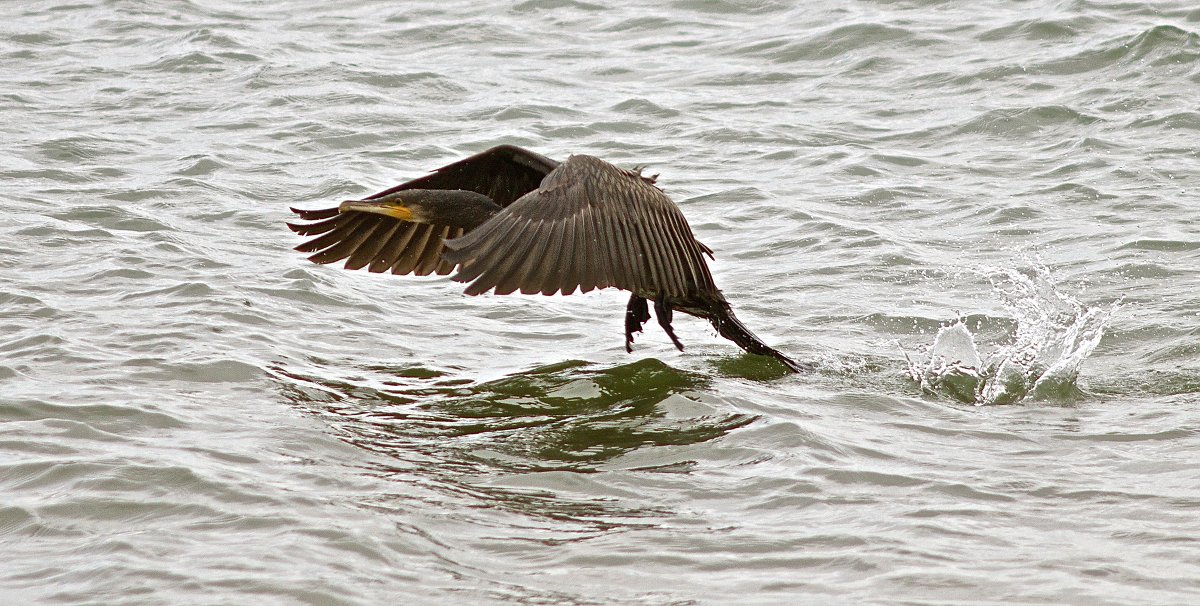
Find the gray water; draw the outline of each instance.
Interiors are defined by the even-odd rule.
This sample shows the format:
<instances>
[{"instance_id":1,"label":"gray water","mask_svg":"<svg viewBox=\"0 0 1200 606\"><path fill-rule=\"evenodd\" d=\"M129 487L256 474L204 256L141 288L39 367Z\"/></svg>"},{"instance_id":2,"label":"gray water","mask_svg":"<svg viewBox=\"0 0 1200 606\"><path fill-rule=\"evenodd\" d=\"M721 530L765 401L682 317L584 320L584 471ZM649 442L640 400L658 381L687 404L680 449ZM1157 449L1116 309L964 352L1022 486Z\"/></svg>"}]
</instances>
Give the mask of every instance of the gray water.
<instances>
[{"instance_id":1,"label":"gray water","mask_svg":"<svg viewBox=\"0 0 1200 606\"><path fill-rule=\"evenodd\" d=\"M973 603L1192 604L1200 595L1200 224L1200 11L1187 2L803 3L680 0L660 5L542 0L482 7L476 2L85 2L6 2L0 36L0 589L3 604L618 604ZM292 249L288 206L315 208L382 189L503 141L556 157L588 152L627 167L646 163L717 256L713 274L743 321L762 338L817 370L796 376L738 350L694 318L677 319L683 354L654 326L625 354L622 293L467 298L446 278L398 278L312 265ZM1006 405L957 397L910 378L909 360L959 319L981 353L1014 349L1024 312L1064 298L1113 313L1054 389L1030 391ZM995 284L995 271L1045 280L1024 296Z\"/></svg>"}]
</instances>

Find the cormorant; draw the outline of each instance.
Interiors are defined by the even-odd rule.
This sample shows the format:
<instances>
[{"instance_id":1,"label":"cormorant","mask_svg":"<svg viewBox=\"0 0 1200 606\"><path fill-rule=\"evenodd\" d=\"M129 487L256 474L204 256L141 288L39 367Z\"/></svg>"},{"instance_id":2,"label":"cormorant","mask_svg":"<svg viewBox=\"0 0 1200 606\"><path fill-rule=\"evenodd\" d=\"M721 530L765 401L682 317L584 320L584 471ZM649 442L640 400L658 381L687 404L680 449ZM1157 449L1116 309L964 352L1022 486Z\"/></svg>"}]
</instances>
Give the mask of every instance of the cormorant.
<instances>
[{"instance_id":1,"label":"cormorant","mask_svg":"<svg viewBox=\"0 0 1200 606\"><path fill-rule=\"evenodd\" d=\"M516 146L502 144L361 200L345 201L338 207L315 210L292 209L305 223L288 224L298 235L315 236L296 247L316 263L331 263L345 259L345 268L398 274L445 275L458 268L453 280L468 283L465 294L497 293L554 294L614 287L632 292L625 315L625 349L632 351L633 336L650 319L649 306L652 301L657 321L679 350L684 350L671 325L673 311L679 311L710 321L719 333L750 353L774 357L796 373L804 367L761 341L738 321L725 297L716 286L703 255L713 251L696 239L679 208L640 169L626 170L589 155L572 155L563 163Z\"/></svg>"}]
</instances>

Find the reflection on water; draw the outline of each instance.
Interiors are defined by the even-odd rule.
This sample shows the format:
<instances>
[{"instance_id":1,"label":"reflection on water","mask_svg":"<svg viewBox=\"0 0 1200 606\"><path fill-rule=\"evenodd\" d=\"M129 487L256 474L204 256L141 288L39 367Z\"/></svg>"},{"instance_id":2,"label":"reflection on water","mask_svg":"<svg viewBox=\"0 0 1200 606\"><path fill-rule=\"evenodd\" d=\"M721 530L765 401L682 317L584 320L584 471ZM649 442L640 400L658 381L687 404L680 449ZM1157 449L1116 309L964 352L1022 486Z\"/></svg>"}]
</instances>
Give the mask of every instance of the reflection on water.
<instances>
[{"instance_id":1,"label":"reflection on water","mask_svg":"<svg viewBox=\"0 0 1200 606\"><path fill-rule=\"evenodd\" d=\"M565 472L592 472L631 451L654 446L694 444L713 440L753 421L753 415L723 414L696 396L709 380L704 376L672 368L659 360L648 359L604 369L579 360L547 365L486 382L447 378L442 372L419 367L393 368L379 367L357 368L349 379L326 376L338 372L328 366L299 372L277 363L271 370L279 390L296 408L321 417L345 441L389 458L375 470L433 490L429 500L466 499L538 516L553 515L589 520L588 527L605 526L615 519L646 514L621 510L602 500L572 502L540 490L519 490L477 482L502 475ZM673 462L666 471L677 471L688 466Z\"/></svg>"},{"instance_id":2,"label":"reflection on water","mask_svg":"<svg viewBox=\"0 0 1200 606\"><path fill-rule=\"evenodd\" d=\"M1098 345L1111 316L1119 307L1119 303L1088 308L1073 297L1058 290L1048 268L1038 265L1029 276L1012 269L992 269L984 271L1016 325L1011 342L1000 346L985 362L976 347L975 337L961 318L939 330L933 344L909 357L909 375L927 392L945 395L961 401L978 405L1015 403L1027 398L1042 400L1072 400L1081 393L1076 382L1082 363Z\"/></svg>"}]
</instances>

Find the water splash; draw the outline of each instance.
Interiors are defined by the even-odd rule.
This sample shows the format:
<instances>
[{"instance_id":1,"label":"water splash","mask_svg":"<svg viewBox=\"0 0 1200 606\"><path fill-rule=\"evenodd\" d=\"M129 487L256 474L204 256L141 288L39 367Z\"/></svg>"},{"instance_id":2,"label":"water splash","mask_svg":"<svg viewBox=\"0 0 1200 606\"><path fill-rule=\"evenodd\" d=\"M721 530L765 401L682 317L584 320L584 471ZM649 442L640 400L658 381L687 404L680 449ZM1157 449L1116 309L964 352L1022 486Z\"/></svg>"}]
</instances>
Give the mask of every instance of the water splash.
<instances>
[{"instance_id":1,"label":"water splash","mask_svg":"<svg viewBox=\"0 0 1200 606\"><path fill-rule=\"evenodd\" d=\"M1071 399L1080 393L1076 383L1081 365L1099 343L1112 315L1120 306L1119 301L1106 306L1086 307L1073 297L1058 290L1049 269L1039 264L1034 266L1032 275L1005 268L988 268L979 272L989 280L1016 324L1011 342L1000 346L985 362L975 343L975 338L961 317L951 324L940 328L931 347L919 349L915 356L907 356L910 376L927 392L945 395L961 401L978 405L1015 403L1024 399Z\"/></svg>"}]
</instances>

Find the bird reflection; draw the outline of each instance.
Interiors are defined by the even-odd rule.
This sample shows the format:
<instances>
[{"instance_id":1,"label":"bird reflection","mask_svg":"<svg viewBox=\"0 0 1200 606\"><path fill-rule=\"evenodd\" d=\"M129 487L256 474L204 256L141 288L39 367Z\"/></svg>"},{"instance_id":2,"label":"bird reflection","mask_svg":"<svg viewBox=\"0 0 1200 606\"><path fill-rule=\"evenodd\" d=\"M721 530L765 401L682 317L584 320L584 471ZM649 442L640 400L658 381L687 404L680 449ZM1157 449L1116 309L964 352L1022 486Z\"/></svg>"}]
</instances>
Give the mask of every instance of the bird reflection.
<instances>
[{"instance_id":1,"label":"bird reflection","mask_svg":"<svg viewBox=\"0 0 1200 606\"><path fill-rule=\"evenodd\" d=\"M645 447L692 444L712 440L752 421L754 417L740 414L708 415L690 418L669 418L661 405L672 397L696 401L695 391L703 388L709 380L702 375L673 368L658 360L647 359L609 368L594 369L586 362L570 361L532 369L491 381L476 383L450 378L437 371L412 367L393 369L387 379L370 384L290 370L278 364L274 369L282 394L298 407L336 423L345 440L376 452L397 454L428 446L441 463L457 466L486 465L504 471L559 470L588 471L628 452ZM376 365L372 375L388 371Z\"/></svg>"},{"instance_id":2,"label":"bird reflection","mask_svg":"<svg viewBox=\"0 0 1200 606\"><path fill-rule=\"evenodd\" d=\"M696 444L713 440L753 421L757 417L741 414L694 414L696 408L713 410L701 400L709 379L705 375L679 370L653 358L613 367L597 368L587 362L569 361L524 371L486 382L467 381L436 370L421 367L350 369L353 375L337 378L337 365L311 359L304 364L275 364L270 371L281 395L301 411L322 418L343 441L386 457L372 465L369 472L403 484L389 502L427 501L431 506L469 505L554 520L574 520L585 534L613 527L645 524L645 518L664 514L649 507L630 508L603 497L559 496L556 484L602 470L621 470L620 457L637 450L644 454L623 470L638 473L687 473L693 464L673 449L645 452L656 447ZM376 495L374 506L390 499L387 495ZM590 476L590 481L604 482L604 476Z\"/></svg>"}]
</instances>

